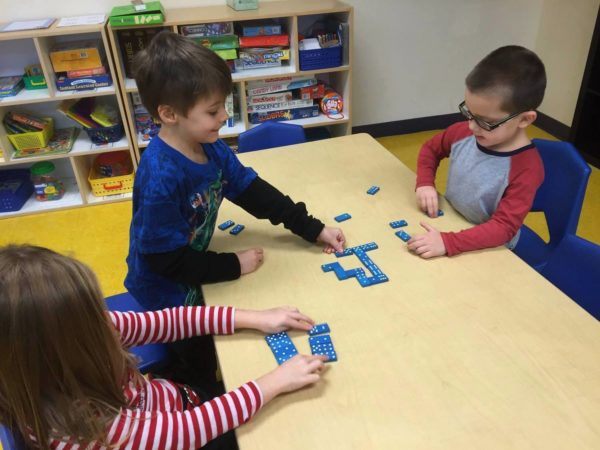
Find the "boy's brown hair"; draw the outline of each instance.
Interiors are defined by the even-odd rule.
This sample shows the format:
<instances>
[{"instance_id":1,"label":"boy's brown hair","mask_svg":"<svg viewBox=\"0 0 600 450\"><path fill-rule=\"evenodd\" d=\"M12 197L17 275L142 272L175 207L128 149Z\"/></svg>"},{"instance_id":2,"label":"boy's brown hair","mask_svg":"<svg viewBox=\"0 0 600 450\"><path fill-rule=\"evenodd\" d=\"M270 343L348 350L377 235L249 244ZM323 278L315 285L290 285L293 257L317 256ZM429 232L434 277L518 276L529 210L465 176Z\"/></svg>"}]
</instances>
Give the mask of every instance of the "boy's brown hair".
<instances>
[{"instance_id":1,"label":"boy's brown hair","mask_svg":"<svg viewBox=\"0 0 600 450\"><path fill-rule=\"evenodd\" d=\"M134 75L141 98L144 105L153 117L159 118L158 109L159 105L168 105L173 107L175 111L185 116L198 100L207 99L216 94L225 98L232 90L231 72L224 60L212 51L200 45L196 44L190 39L169 31L163 31L156 35L144 50L136 54L134 61Z\"/></svg>"},{"instance_id":2,"label":"boy's brown hair","mask_svg":"<svg viewBox=\"0 0 600 450\"><path fill-rule=\"evenodd\" d=\"M521 46L511 45L496 49L479 62L466 78L466 86L472 93L493 93L499 95L503 98L502 109L508 113L518 113L537 109L543 100L546 84L546 76L544 64L535 53Z\"/></svg>"}]
</instances>

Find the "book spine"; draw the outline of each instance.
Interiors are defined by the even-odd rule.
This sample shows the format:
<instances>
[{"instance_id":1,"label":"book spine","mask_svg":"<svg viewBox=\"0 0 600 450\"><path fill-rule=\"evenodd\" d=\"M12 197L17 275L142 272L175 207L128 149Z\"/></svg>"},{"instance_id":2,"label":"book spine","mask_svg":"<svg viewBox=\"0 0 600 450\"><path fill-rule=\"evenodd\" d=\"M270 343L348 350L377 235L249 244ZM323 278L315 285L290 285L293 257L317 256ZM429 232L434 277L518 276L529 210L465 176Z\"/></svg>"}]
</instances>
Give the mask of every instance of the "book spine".
<instances>
[{"instance_id":1,"label":"book spine","mask_svg":"<svg viewBox=\"0 0 600 450\"><path fill-rule=\"evenodd\" d=\"M243 37L265 36L280 35L282 31L281 25L269 25L267 26L247 26L243 27Z\"/></svg>"},{"instance_id":2,"label":"book spine","mask_svg":"<svg viewBox=\"0 0 600 450\"><path fill-rule=\"evenodd\" d=\"M317 104L310 107L265 112L249 113L249 119L252 124L258 124L269 120L282 121L291 120L314 117L318 116L319 112L319 108Z\"/></svg>"},{"instance_id":3,"label":"book spine","mask_svg":"<svg viewBox=\"0 0 600 450\"><path fill-rule=\"evenodd\" d=\"M102 75L106 73L106 68L103 66L91 69L74 70L72 71L67 71L67 78L72 78L85 77L97 75Z\"/></svg>"},{"instance_id":4,"label":"book spine","mask_svg":"<svg viewBox=\"0 0 600 450\"><path fill-rule=\"evenodd\" d=\"M239 38L240 43L240 47L244 48L253 47L289 46L289 35L273 35L271 36L257 36L243 37L245 36Z\"/></svg>"},{"instance_id":5,"label":"book spine","mask_svg":"<svg viewBox=\"0 0 600 450\"><path fill-rule=\"evenodd\" d=\"M46 127L47 123L34 117L26 114L20 113L14 113L14 112L10 114L10 118L14 121L19 123L33 127L37 129L42 130Z\"/></svg>"},{"instance_id":6,"label":"book spine","mask_svg":"<svg viewBox=\"0 0 600 450\"><path fill-rule=\"evenodd\" d=\"M248 97L247 101L248 105L255 105L267 103L290 101L293 99L291 90L286 92L282 92L273 94Z\"/></svg>"},{"instance_id":7,"label":"book spine","mask_svg":"<svg viewBox=\"0 0 600 450\"><path fill-rule=\"evenodd\" d=\"M298 100L294 100L288 101L267 103L252 105L248 105L248 112L265 112L277 110L290 109L309 107L313 105L313 101L309 99L304 100L300 99Z\"/></svg>"},{"instance_id":8,"label":"book spine","mask_svg":"<svg viewBox=\"0 0 600 450\"><path fill-rule=\"evenodd\" d=\"M248 89L248 94L249 96L268 94L283 91L294 89L298 89L304 87L312 86L318 83L316 79L307 79L305 80L294 80L290 82L278 83L271 83L260 86L250 87Z\"/></svg>"}]
</instances>

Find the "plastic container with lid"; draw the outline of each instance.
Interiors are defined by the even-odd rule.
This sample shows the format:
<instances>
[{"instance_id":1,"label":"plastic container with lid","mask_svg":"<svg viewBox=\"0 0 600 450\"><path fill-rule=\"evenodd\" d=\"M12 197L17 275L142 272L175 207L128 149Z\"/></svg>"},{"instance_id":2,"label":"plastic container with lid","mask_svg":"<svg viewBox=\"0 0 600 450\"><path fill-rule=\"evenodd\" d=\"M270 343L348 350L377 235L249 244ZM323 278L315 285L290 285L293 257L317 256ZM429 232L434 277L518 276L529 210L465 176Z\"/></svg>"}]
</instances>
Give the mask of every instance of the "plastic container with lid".
<instances>
[{"instance_id":1,"label":"plastic container with lid","mask_svg":"<svg viewBox=\"0 0 600 450\"><path fill-rule=\"evenodd\" d=\"M49 161L35 163L31 168L31 177L34 187L35 198L39 201L49 201L58 200L62 198L65 192L64 186L62 182L55 174L55 165Z\"/></svg>"}]
</instances>

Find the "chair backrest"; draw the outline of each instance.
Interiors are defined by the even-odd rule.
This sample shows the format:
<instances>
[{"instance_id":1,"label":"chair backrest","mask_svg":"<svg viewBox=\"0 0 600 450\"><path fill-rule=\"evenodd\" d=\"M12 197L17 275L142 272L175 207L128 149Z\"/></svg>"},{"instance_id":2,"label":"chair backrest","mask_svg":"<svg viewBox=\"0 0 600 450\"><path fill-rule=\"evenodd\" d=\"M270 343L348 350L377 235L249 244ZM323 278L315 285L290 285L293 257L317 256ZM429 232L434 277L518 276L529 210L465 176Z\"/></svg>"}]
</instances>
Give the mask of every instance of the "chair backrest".
<instances>
[{"instance_id":1,"label":"chair backrest","mask_svg":"<svg viewBox=\"0 0 600 450\"><path fill-rule=\"evenodd\" d=\"M238 140L238 152L240 153L277 147L302 143L306 142L306 136L302 126L274 121L267 121L255 127L240 134Z\"/></svg>"},{"instance_id":2,"label":"chair backrest","mask_svg":"<svg viewBox=\"0 0 600 450\"><path fill-rule=\"evenodd\" d=\"M140 346L134 346L128 350L139 358L138 368L142 373L146 373L151 370L157 370L163 367L168 363L170 358L168 348L166 344L159 343L155 344L148 344ZM125 311L142 312L147 311L128 293L122 293L105 299L108 309L112 311L127 312Z\"/></svg>"},{"instance_id":3,"label":"chair backrest","mask_svg":"<svg viewBox=\"0 0 600 450\"><path fill-rule=\"evenodd\" d=\"M548 262L541 273L547 279L597 319L600 320L600 246L575 235L567 235L554 250Z\"/></svg>"},{"instance_id":4,"label":"chair backrest","mask_svg":"<svg viewBox=\"0 0 600 450\"><path fill-rule=\"evenodd\" d=\"M543 161L545 174L544 181L538 190L531 211L543 211L547 222L551 243L556 244L568 233L575 235L591 169L572 144L567 142L538 139L532 139Z\"/></svg>"},{"instance_id":5,"label":"chair backrest","mask_svg":"<svg viewBox=\"0 0 600 450\"><path fill-rule=\"evenodd\" d=\"M17 433L13 434L9 428L4 425L0 424L0 448L3 450L25 450L26 448L25 444L22 441L21 436Z\"/></svg>"}]
</instances>

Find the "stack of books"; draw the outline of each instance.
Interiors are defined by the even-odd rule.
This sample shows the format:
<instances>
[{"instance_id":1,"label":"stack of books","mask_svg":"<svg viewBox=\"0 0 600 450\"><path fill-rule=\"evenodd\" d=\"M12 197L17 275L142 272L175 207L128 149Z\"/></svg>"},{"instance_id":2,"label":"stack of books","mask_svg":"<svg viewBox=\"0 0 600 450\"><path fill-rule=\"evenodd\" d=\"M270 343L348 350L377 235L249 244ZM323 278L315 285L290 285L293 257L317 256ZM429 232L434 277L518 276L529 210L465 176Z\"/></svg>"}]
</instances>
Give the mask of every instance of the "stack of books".
<instances>
[{"instance_id":1,"label":"stack of books","mask_svg":"<svg viewBox=\"0 0 600 450\"><path fill-rule=\"evenodd\" d=\"M277 120L281 121L315 117L319 115L319 106L313 101L324 96L325 86L314 77L283 77L281 78L274 78L257 81L251 81L247 83L247 109L250 123L255 124L270 120Z\"/></svg>"},{"instance_id":2,"label":"stack of books","mask_svg":"<svg viewBox=\"0 0 600 450\"><path fill-rule=\"evenodd\" d=\"M56 84L59 91L82 90L108 86L112 85L112 80L110 74L107 70L106 55L101 41L97 40L90 40L88 41L77 41L59 44L52 49L50 53L51 62L54 70L57 75Z\"/></svg>"},{"instance_id":3,"label":"stack of books","mask_svg":"<svg viewBox=\"0 0 600 450\"><path fill-rule=\"evenodd\" d=\"M0 77L0 99L6 97L14 96L18 94L24 86L23 81L23 77L20 75L16 76L10 76Z\"/></svg>"},{"instance_id":4,"label":"stack of books","mask_svg":"<svg viewBox=\"0 0 600 450\"><path fill-rule=\"evenodd\" d=\"M183 35L190 38L196 42L196 43L212 50L225 60L232 71L235 71L234 62L238 56L237 51L239 44L238 36L234 34L234 29L233 22L220 22L216 23L209 23L183 26L179 29Z\"/></svg>"},{"instance_id":5,"label":"stack of books","mask_svg":"<svg viewBox=\"0 0 600 450\"><path fill-rule=\"evenodd\" d=\"M239 40L240 47L239 58L235 62L235 66L236 70L244 70L269 67L280 67L284 61L289 61L289 35L282 33L282 25L274 22L272 23L247 23L242 26L242 36Z\"/></svg>"}]
</instances>

